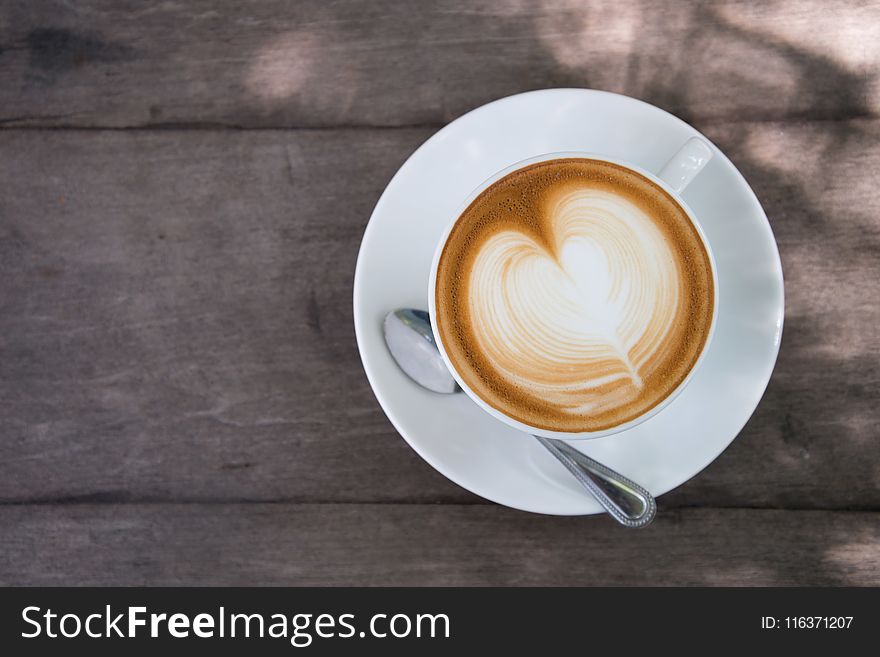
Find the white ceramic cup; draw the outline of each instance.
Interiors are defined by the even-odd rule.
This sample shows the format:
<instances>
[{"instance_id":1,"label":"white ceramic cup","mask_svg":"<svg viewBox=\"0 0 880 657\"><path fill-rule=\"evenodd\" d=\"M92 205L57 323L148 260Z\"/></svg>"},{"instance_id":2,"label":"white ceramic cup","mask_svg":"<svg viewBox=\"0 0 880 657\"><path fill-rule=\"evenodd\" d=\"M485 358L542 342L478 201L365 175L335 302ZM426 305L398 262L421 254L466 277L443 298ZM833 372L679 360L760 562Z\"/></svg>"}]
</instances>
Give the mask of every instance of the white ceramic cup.
<instances>
[{"instance_id":1,"label":"white ceramic cup","mask_svg":"<svg viewBox=\"0 0 880 657\"><path fill-rule=\"evenodd\" d=\"M434 337L447 367L463 390L469 397L490 415L515 428L534 435L565 440L595 438L623 432L645 421L660 412L674 400L691 380L707 353L714 333L718 314L718 284L715 260L704 232L692 211L682 199L680 195L709 161L712 156L712 149L700 138L692 138L677 152L656 175L630 163L600 155L583 152L557 152L544 154L518 162L494 174L473 191L462 204L440 239L436 249L431 269L428 294L429 311ZM467 209L474 199L495 182L515 171L531 164L563 158L583 158L608 162L630 169L651 181L669 193L685 212L697 231L709 257L711 266L715 299L709 333L697 360L685 378L667 397L648 411L630 421L602 431L572 433L551 431L530 426L510 417L491 406L470 389L450 361L437 326L435 292L438 265L441 254L451 231L463 212Z\"/></svg>"}]
</instances>

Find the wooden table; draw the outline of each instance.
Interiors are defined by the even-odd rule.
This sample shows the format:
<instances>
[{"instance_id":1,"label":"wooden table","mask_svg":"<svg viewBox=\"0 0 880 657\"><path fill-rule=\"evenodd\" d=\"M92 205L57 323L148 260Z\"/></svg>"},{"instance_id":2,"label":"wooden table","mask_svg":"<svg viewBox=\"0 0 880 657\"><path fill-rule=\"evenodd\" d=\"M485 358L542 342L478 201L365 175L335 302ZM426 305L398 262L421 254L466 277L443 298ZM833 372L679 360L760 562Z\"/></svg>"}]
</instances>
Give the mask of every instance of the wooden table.
<instances>
[{"instance_id":1,"label":"wooden table","mask_svg":"<svg viewBox=\"0 0 880 657\"><path fill-rule=\"evenodd\" d=\"M462 2L165 2L37 0L2 4L0 24L0 584L588 585L609 584L792 585L880 584L880 191L880 9L876 3L795 0L788 2ZM661 498L658 520L643 532L624 531L606 517L558 518L531 515L493 505L455 486L419 459L385 419L363 375L353 334L351 294L355 258L370 211L387 182L409 153L447 122L486 101L525 90L563 86L602 88L642 98L685 118L724 149L750 182L767 210L782 256L786 281L786 326L779 362L763 403L731 448L694 480Z\"/></svg>"}]
</instances>

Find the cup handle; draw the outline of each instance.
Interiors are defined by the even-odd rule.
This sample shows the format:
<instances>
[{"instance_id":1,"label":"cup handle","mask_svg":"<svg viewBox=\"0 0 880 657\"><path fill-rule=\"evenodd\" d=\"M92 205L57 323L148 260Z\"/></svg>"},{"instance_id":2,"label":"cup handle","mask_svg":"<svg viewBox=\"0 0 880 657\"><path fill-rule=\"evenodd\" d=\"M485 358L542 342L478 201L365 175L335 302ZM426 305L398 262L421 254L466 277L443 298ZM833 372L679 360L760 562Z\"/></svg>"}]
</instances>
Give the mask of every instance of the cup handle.
<instances>
[{"instance_id":1,"label":"cup handle","mask_svg":"<svg viewBox=\"0 0 880 657\"><path fill-rule=\"evenodd\" d=\"M691 138L666 164L657 176L666 183L675 193L681 193L699 173L712 157L712 150L706 142L698 138Z\"/></svg>"}]
</instances>

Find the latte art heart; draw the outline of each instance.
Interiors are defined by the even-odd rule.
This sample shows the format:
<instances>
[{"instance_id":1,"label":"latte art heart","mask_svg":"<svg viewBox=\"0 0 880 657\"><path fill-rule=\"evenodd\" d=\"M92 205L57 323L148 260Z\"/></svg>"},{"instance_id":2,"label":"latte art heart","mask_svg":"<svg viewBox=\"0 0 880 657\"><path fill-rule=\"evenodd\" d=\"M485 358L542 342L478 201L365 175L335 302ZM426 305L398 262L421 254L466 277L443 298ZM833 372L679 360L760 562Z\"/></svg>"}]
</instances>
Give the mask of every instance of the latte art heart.
<instances>
[{"instance_id":1,"label":"latte art heart","mask_svg":"<svg viewBox=\"0 0 880 657\"><path fill-rule=\"evenodd\" d=\"M611 170L623 180L609 182L609 164L586 160L560 160L551 178L545 162L533 175L490 187L465 213L447 243L438 270L437 309L443 343L457 370L476 393L503 412L534 427L565 431L592 431L624 422L660 402L686 375L698 355L711 323L713 295L710 263L698 235L683 210L657 186L638 175L640 195L633 192L635 172Z\"/></svg>"},{"instance_id":2,"label":"latte art heart","mask_svg":"<svg viewBox=\"0 0 880 657\"><path fill-rule=\"evenodd\" d=\"M662 234L640 209L619 196L596 190L577 189L561 196L549 211L550 249L536 243L532 238L514 230L501 231L486 241L477 253L470 279L469 307L474 324L481 329L475 334L478 346L508 379L539 394L542 398L577 414L617 405L644 387L640 371L649 364L674 320L678 298L676 265Z\"/></svg>"}]
</instances>

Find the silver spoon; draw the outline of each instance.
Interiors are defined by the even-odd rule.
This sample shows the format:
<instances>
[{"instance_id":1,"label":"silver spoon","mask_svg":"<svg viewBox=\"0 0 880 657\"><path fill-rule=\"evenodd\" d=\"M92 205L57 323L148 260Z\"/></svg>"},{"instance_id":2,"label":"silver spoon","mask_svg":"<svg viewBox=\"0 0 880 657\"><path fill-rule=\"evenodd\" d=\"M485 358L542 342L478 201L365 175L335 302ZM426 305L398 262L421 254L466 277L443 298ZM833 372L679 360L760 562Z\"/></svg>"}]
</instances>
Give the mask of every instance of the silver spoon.
<instances>
[{"instance_id":1,"label":"silver spoon","mask_svg":"<svg viewBox=\"0 0 880 657\"><path fill-rule=\"evenodd\" d=\"M564 441L534 436L540 443L564 465L569 471L595 498L610 515L622 525L634 528L644 527L652 521L656 513L656 503L653 497L645 488L580 452ZM388 314L384 321L384 336L391 355L404 372L419 385L438 393L455 393L462 390L446 367L435 342L428 313L412 309L399 309Z\"/></svg>"}]
</instances>

